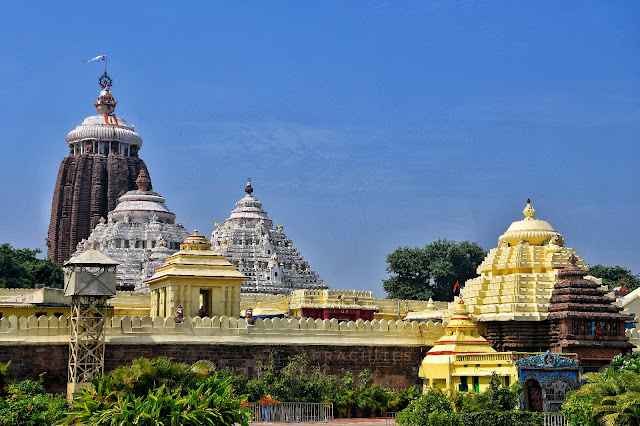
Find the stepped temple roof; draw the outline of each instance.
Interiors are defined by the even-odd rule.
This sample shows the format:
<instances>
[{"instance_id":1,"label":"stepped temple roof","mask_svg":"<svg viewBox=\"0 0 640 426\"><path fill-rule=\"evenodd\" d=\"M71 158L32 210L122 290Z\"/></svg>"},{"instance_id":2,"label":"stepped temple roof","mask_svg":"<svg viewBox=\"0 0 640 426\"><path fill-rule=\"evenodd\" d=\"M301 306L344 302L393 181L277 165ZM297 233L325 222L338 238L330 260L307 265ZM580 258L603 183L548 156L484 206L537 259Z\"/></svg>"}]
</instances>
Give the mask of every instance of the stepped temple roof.
<instances>
[{"instance_id":1,"label":"stepped temple roof","mask_svg":"<svg viewBox=\"0 0 640 426\"><path fill-rule=\"evenodd\" d=\"M213 249L225 256L247 277L242 286L242 293L285 295L296 289L307 289L320 290L329 288L320 279L317 273L310 269L308 263L293 246L293 242L286 236L282 226L274 227L272 221L262 207L262 203L254 197L250 178L245 188L246 195L236 203L236 207L224 223L216 222L216 228L213 232L211 238Z\"/></svg>"},{"instance_id":2,"label":"stepped temple roof","mask_svg":"<svg viewBox=\"0 0 640 426\"><path fill-rule=\"evenodd\" d=\"M199 233L195 230L193 235L189 235L181 245L180 251L167 258L164 265L156 270L155 274L145 282L149 284L154 284L155 282L167 277L229 278L241 279L245 276L236 270L235 266L225 259L222 255L215 251L211 250L211 245L209 239Z\"/></svg>"},{"instance_id":3,"label":"stepped temple roof","mask_svg":"<svg viewBox=\"0 0 640 426\"><path fill-rule=\"evenodd\" d=\"M453 314L446 328L445 334L435 342L433 347L428 351L427 355L442 355L465 354L488 353L496 352L487 340L478 333L477 327L470 317L466 306L463 299L459 299Z\"/></svg>"},{"instance_id":4,"label":"stepped temple roof","mask_svg":"<svg viewBox=\"0 0 640 426\"><path fill-rule=\"evenodd\" d=\"M547 318L549 303L558 271L568 265L570 256L576 256L576 265L582 269L587 269L583 260L579 258L573 249L564 247L564 238L548 222L534 218L535 212L529 200L523 211L525 218L512 224L500 238L498 247L491 250L477 270L479 277L468 280L461 291L472 317L477 321L539 321Z\"/></svg>"},{"instance_id":5,"label":"stepped temple roof","mask_svg":"<svg viewBox=\"0 0 640 426\"><path fill-rule=\"evenodd\" d=\"M570 264L558 273L560 279L556 282L549 306L549 319L551 323L551 349L558 352L576 352L583 359L597 367L608 362L618 353L628 351L633 347L625 336L625 325L630 316L621 313L623 308L614 304L615 300L604 295L608 291L595 282L585 278L586 272L576 265L577 258L573 256L569 259Z\"/></svg>"}]
</instances>

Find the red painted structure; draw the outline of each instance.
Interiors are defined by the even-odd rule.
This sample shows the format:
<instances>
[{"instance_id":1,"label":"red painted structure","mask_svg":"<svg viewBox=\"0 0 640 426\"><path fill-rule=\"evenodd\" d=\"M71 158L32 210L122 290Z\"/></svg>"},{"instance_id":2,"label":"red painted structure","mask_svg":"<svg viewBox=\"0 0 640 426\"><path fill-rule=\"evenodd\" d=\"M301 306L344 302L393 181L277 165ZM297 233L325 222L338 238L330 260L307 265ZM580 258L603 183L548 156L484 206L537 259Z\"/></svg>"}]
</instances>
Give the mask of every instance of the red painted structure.
<instances>
[{"instance_id":1,"label":"red painted structure","mask_svg":"<svg viewBox=\"0 0 640 426\"><path fill-rule=\"evenodd\" d=\"M374 319L374 314L377 310L371 309L334 308L301 308L303 318L304 317L318 319L330 319L335 318L339 320L350 321L355 321L359 319L371 321Z\"/></svg>"}]
</instances>

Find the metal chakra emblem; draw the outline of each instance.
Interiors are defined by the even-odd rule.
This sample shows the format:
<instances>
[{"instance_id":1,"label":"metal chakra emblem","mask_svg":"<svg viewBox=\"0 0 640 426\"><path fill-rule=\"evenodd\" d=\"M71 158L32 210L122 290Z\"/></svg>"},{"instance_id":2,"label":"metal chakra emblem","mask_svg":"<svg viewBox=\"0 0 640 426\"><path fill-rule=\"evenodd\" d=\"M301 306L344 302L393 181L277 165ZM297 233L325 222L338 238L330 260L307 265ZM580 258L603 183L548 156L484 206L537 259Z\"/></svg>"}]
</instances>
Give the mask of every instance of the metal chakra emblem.
<instances>
[{"instance_id":1,"label":"metal chakra emblem","mask_svg":"<svg viewBox=\"0 0 640 426\"><path fill-rule=\"evenodd\" d=\"M102 89L105 89L112 86L112 80L105 71L102 76L99 77L99 84Z\"/></svg>"}]
</instances>

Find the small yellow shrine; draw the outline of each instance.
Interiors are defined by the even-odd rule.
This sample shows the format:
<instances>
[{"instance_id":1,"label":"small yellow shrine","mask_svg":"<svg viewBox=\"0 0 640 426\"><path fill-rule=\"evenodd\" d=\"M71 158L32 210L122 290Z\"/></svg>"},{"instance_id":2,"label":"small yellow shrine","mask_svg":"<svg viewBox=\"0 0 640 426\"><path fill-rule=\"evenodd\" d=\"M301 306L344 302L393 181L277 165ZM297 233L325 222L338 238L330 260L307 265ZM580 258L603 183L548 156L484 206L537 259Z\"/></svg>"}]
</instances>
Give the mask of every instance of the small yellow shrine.
<instances>
[{"instance_id":1,"label":"small yellow shrine","mask_svg":"<svg viewBox=\"0 0 640 426\"><path fill-rule=\"evenodd\" d=\"M471 319L463 300L459 299L444 335L434 343L433 347L428 351L419 368L419 377L423 379L423 390L433 387L445 390L474 391L482 391L488 387L491 375L494 372L503 377L503 384L508 385L518 379L517 370L514 363L512 353L497 353L486 339L479 334L476 325Z\"/></svg>"},{"instance_id":2,"label":"small yellow shrine","mask_svg":"<svg viewBox=\"0 0 640 426\"><path fill-rule=\"evenodd\" d=\"M152 277L145 281L149 286L151 294L151 316L169 317L173 315L178 306L183 306L185 318L197 316L203 307L205 316L221 316L238 317L240 313L240 293L242 281L247 278L236 270L235 266L226 260L224 256L212 250L209 239L199 234L197 230L182 243L178 252L166 259L165 263L162 267L158 268Z\"/></svg>"}]
</instances>

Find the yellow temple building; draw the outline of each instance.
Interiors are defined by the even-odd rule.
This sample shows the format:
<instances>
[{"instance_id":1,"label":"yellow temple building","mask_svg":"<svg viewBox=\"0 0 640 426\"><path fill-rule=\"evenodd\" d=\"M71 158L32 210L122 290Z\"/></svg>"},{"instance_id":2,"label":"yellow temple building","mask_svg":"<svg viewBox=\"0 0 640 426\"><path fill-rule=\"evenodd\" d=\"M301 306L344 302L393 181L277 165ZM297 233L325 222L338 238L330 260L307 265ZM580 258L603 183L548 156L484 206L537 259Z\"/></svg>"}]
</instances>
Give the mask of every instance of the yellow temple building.
<instances>
[{"instance_id":1,"label":"yellow temple building","mask_svg":"<svg viewBox=\"0 0 640 426\"><path fill-rule=\"evenodd\" d=\"M238 317L240 313L240 292L242 281L247 278L236 270L235 266L226 260L224 256L212 250L210 240L196 231L181 244L180 251L166 259L165 264L156 270L155 274L147 280L151 294L151 316L171 317L178 306L183 307L185 317L194 317L198 315L200 310L204 308L204 316L221 316Z\"/></svg>"},{"instance_id":2,"label":"yellow temple building","mask_svg":"<svg viewBox=\"0 0 640 426\"><path fill-rule=\"evenodd\" d=\"M573 255L577 256L577 265L584 270L589 270L584 262L572 248L564 247L564 238L548 222L535 218L536 211L528 200L524 211L524 219L513 223L499 239L498 247L491 250L478 268L478 277L468 280L460 293L466 304L472 319L477 322L481 334L485 335L497 350L507 351L511 350L537 352L548 346L548 329L547 320L549 303L559 270L569 265L569 257Z\"/></svg>"},{"instance_id":3,"label":"yellow temple building","mask_svg":"<svg viewBox=\"0 0 640 426\"><path fill-rule=\"evenodd\" d=\"M508 385L516 381L518 376L512 353L498 353L485 338L479 334L476 325L469 316L467 308L463 300L459 299L444 335L434 343L433 347L428 351L419 368L419 377L423 379L423 390L433 387L445 390L474 391L484 391L489 385L490 377L494 372L503 377L503 384Z\"/></svg>"}]
</instances>

